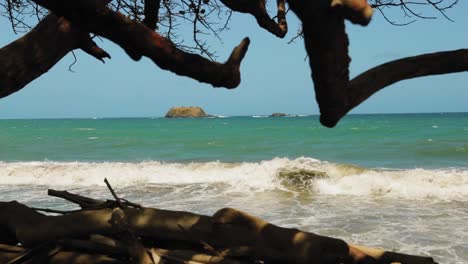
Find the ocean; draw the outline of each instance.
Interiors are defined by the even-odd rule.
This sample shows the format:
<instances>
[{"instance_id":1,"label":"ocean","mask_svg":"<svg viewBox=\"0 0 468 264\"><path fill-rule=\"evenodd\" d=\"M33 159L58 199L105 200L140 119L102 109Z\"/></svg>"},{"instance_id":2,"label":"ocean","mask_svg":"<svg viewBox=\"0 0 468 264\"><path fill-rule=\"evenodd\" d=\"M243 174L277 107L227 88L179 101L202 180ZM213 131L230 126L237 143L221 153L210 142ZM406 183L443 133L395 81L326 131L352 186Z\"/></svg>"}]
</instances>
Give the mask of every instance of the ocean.
<instances>
[{"instance_id":1,"label":"ocean","mask_svg":"<svg viewBox=\"0 0 468 264\"><path fill-rule=\"evenodd\" d=\"M201 119L121 118L0 120L0 201L18 200L31 206L70 210L74 206L56 198L47 197L47 188L63 189L97 198L112 198L103 181L107 178L120 196L147 206L176 210L184 210L204 214L211 214L224 207L234 207L261 217L275 224L340 238L349 242L415 254L431 255L440 263L468 263L468 113L439 113L435 114L394 114L348 115L333 129L324 128L319 124L317 116L266 117L262 116L205 118Z\"/></svg>"}]
</instances>

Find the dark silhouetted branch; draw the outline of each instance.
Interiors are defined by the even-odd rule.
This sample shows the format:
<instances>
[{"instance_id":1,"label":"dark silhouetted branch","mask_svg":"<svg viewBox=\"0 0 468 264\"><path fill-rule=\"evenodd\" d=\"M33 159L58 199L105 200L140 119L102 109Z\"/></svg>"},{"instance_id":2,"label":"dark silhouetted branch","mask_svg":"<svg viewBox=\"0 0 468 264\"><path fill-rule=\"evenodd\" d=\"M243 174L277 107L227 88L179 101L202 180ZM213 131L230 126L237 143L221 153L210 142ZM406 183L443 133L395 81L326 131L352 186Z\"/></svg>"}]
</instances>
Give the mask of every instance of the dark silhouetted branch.
<instances>
[{"instance_id":1,"label":"dark silhouetted branch","mask_svg":"<svg viewBox=\"0 0 468 264\"><path fill-rule=\"evenodd\" d=\"M48 15L33 29L27 34L6 46L0 49L0 98L7 96L21 89L29 83L46 72L67 54L75 49L80 48L92 56L102 61L105 58L110 58L109 54L97 46L95 42L91 40L89 34L80 30L64 18L58 18L54 15Z\"/></svg>"},{"instance_id":2,"label":"dark silhouetted branch","mask_svg":"<svg viewBox=\"0 0 468 264\"><path fill-rule=\"evenodd\" d=\"M269 15L266 9L266 0L219 0L231 10L243 13L247 13L253 15L256 19L259 26L265 29L276 36L282 38L286 35L287 31L287 27L285 15L285 0L277 0L278 12L278 23L273 20Z\"/></svg>"},{"instance_id":3,"label":"dark silhouetted branch","mask_svg":"<svg viewBox=\"0 0 468 264\"><path fill-rule=\"evenodd\" d=\"M65 17L77 25L84 30L106 38L112 41L122 47L132 59L138 60L143 56L150 58L156 64L163 69L171 71L179 75L190 77L199 81L211 84L215 87L222 87L233 88L237 87L240 82L240 64L248 48L250 42L248 38L244 39L233 51L229 60L223 64L211 61L198 55L185 52L177 48L172 42L140 23L130 20L120 13L110 10L102 1L96 0L84 0L80 1L76 0L67 1L55 0L32 0L50 10L54 13Z\"/></svg>"},{"instance_id":4,"label":"dark silhouetted branch","mask_svg":"<svg viewBox=\"0 0 468 264\"><path fill-rule=\"evenodd\" d=\"M308 54L317 101L319 105L321 114L320 121L324 126L334 127L341 118L352 109L361 103L373 94L383 88L402 80L424 76L468 71L468 49L434 53L405 58L380 65L367 71L350 81L349 74L350 58L348 54L348 48L349 42L345 30L344 19L352 19L364 25L371 18L366 15L373 13L368 11L368 6L365 0L354 1L350 0L333 0L331 5L326 1L312 1L288 0L291 8L303 22L303 31L306 50Z\"/></svg>"},{"instance_id":5,"label":"dark silhouetted branch","mask_svg":"<svg viewBox=\"0 0 468 264\"><path fill-rule=\"evenodd\" d=\"M143 21L144 24L151 29L154 30L157 28L157 23L159 20L159 12L161 1L162 0L145 0L144 3L144 13L145 17Z\"/></svg>"},{"instance_id":6,"label":"dark silhouetted branch","mask_svg":"<svg viewBox=\"0 0 468 264\"><path fill-rule=\"evenodd\" d=\"M436 75L468 71L468 49L461 49L459 50L433 53L404 58L386 63L373 68L359 75L350 81L347 86L343 89L347 96L347 104L343 105L340 110L329 116L321 116L321 122L326 126L331 127L335 126L338 121L352 109L380 90L390 85L403 80L432 75Z\"/></svg>"}]
</instances>

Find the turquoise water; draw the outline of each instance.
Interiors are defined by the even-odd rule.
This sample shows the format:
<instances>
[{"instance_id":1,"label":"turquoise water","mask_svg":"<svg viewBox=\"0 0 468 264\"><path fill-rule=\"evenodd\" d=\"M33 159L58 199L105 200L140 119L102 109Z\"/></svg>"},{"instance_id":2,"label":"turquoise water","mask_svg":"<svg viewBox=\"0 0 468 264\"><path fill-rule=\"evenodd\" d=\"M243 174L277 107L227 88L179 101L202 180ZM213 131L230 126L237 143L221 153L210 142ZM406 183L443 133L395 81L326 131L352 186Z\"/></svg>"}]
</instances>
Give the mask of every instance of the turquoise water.
<instances>
[{"instance_id":1,"label":"turquoise water","mask_svg":"<svg viewBox=\"0 0 468 264\"><path fill-rule=\"evenodd\" d=\"M127 161L134 162L151 160L179 162L200 161L212 161L235 162L269 160L278 157L286 157L292 159L300 157L311 157L332 162L352 164L368 167L407 168L421 167L426 168L468 167L468 114L418 114L396 115L353 115L346 117L335 129L328 129L321 126L315 117L258 118L242 117L191 119L138 118L126 119L67 119L45 120L0 120L0 161Z\"/></svg>"},{"instance_id":2,"label":"turquoise water","mask_svg":"<svg viewBox=\"0 0 468 264\"><path fill-rule=\"evenodd\" d=\"M315 116L271 118L261 117L234 117L190 119L138 118L124 119L0 120L0 201L17 200L32 206L71 210L73 205L47 195L47 188L64 189L92 197L112 199L102 179L108 178L120 196L147 206L176 210L184 210L209 215L224 207L234 207L259 216L275 224L340 238L352 243L385 248L412 254L431 255L440 263L468 264L468 151L468 113L452 114L360 115L347 116L334 130L322 127Z\"/></svg>"}]
</instances>

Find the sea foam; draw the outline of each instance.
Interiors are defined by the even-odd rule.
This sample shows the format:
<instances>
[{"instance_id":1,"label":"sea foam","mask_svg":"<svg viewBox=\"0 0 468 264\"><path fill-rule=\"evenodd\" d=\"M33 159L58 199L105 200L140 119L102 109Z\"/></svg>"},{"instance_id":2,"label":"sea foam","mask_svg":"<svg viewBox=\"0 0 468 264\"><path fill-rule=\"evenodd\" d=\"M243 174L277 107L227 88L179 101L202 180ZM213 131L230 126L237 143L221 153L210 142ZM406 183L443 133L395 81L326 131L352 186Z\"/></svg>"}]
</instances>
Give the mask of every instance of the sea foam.
<instances>
[{"instance_id":1,"label":"sea foam","mask_svg":"<svg viewBox=\"0 0 468 264\"><path fill-rule=\"evenodd\" d=\"M410 199L419 199L432 198L436 199L468 201L468 169L439 169L435 170L419 169L394 170L384 169L370 169L349 165L331 163L311 158L304 157L295 159L279 158L265 161L236 163L210 162L176 163L153 161L146 161L137 163L119 162L54 162L50 161L38 162L0 162L0 185L40 185L52 187L63 186L104 186L103 178L108 178L115 187L130 187L134 185L178 185L201 184L222 184L227 186L228 191L251 192L258 192L272 190L278 190L307 193L311 195L336 195L392 197Z\"/></svg>"}]
</instances>

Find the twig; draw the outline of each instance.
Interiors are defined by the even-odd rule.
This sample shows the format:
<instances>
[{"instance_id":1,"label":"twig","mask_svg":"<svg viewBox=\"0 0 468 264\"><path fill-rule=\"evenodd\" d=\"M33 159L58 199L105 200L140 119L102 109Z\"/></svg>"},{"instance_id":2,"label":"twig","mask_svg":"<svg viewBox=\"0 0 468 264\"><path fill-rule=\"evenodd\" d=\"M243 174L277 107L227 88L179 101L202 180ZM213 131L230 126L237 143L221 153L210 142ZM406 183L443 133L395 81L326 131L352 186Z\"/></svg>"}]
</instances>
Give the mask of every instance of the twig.
<instances>
[{"instance_id":1,"label":"twig","mask_svg":"<svg viewBox=\"0 0 468 264\"><path fill-rule=\"evenodd\" d=\"M143 207L142 205L126 200L128 199L122 198L121 199L122 202L123 200L123 204L126 206L130 206L138 209L142 209Z\"/></svg>"},{"instance_id":2,"label":"twig","mask_svg":"<svg viewBox=\"0 0 468 264\"><path fill-rule=\"evenodd\" d=\"M104 180L104 182L105 182L107 186L114 198L120 208L123 208L123 204L121 202L120 198L118 197L108 181L106 177Z\"/></svg>"}]
</instances>

